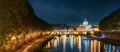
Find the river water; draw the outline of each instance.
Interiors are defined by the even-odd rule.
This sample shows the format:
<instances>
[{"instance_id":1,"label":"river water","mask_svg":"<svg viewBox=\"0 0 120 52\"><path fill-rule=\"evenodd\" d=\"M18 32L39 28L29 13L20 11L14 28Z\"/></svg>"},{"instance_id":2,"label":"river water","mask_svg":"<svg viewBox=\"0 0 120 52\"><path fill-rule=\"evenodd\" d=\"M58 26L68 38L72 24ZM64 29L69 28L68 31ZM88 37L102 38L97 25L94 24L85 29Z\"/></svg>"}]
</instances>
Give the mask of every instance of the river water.
<instances>
[{"instance_id":1,"label":"river water","mask_svg":"<svg viewBox=\"0 0 120 52\"><path fill-rule=\"evenodd\" d=\"M107 44L103 42L101 42L97 40L94 38L89 38L82 36L78 35L78 36L73 35L65 36L67 35L64 35L60 36L55 36L55 38L51 40L45 45L43 50L45 51L43 52L120 52L120 46L116 46L111 44Z\"/></svg>"}]
</instances>

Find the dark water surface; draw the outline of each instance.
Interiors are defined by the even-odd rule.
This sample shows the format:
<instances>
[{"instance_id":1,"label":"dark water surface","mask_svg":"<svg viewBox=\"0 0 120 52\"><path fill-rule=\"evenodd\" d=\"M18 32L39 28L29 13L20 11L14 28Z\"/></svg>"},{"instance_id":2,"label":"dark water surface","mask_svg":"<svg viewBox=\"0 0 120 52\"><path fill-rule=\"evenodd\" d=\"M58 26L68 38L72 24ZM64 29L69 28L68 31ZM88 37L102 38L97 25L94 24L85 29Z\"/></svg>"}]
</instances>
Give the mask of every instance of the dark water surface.
<instances>
[{"instance_id":1,"label":"dark water surface","mask_svg":"<svg viewBox=\"0 0 120 52\"><path fill-rule=\"evenodd\" d=\"M62 35L61 37L55 36L55 38L48 42L44 48L44 50L43 48L44 52L120 52L120 46L116 46L111 44L107 44L99 41L93 38L89 38L82 36L68 35L70 36Z\"/></svg>"}]
</instances>

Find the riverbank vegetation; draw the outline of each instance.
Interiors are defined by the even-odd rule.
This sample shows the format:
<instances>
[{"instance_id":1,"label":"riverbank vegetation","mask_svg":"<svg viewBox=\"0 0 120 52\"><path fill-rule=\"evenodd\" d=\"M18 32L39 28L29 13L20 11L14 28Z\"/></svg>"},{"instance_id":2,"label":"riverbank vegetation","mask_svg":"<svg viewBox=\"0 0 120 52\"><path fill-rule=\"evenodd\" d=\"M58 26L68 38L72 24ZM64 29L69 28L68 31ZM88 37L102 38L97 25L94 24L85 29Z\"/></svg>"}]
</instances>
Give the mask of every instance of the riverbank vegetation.
<instances>
[{"instance_id":1,"label":"riverbank vegetation","mask_svg":"<svg viewBox=\"0 0 120 52\"><path fill-rule=\"evenodd\" d=\"M17 49L23 45L27 42L32 40L38 37L41 37L42 35L49 34L52 28L52 26L43 20L39 18L35 15L33 10L31 6L29 5L28 0L0 0L0 52L8 52L6 51L10 52L11 49L11 52Z\"/></svg>"},{"instance_id":2,"label":"riverbank vegetation","mask_svg":"<svg viewBox=\"0 0 120 52\"><path fill-rule=\"evenodd\" d=\"M107 30L114 31L119 31L120 29L120 8L118 9L107 16L103 18L99 24L100 28L100 30L105 30L103 31Z\"/></svg>"}]
</instances>

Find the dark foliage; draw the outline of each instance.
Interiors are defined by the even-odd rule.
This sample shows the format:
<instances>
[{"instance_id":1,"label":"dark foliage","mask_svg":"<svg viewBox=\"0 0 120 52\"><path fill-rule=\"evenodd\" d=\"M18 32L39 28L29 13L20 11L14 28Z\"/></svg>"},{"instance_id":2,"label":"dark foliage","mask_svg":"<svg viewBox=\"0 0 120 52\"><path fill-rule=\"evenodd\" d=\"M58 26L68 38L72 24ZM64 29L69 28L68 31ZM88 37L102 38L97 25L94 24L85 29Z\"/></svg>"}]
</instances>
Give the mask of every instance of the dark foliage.
<instances>
[{"instance_id":1,"label":"dark foliage","mask_svg":"<svg viewBox=\"0 0 120 52\"><path fill-rule=\"evenodd\" d=\"M118 30L120 26L120 9L117 9L117 10L113 12L109 15L103 19L102 19L100 23L99 23L101 31L102 30Z\"/></svg>"},{"instance_id":2,"label":"dark foliage","mask_svg":"<svg viewBox=\"0 0 120 52\"><path fill-rule=\"evenodd\" d=\"M42 20L35 15L33 10L31 6L29 5L28 0L0 0L0 34L4 34L5 32L5 34L10 32L14 29L22 28L26 28L30 27L31 28L40 28L42 30L50 30L51 28L51 26L46 22Z\"/></svg>"}]
</instances>

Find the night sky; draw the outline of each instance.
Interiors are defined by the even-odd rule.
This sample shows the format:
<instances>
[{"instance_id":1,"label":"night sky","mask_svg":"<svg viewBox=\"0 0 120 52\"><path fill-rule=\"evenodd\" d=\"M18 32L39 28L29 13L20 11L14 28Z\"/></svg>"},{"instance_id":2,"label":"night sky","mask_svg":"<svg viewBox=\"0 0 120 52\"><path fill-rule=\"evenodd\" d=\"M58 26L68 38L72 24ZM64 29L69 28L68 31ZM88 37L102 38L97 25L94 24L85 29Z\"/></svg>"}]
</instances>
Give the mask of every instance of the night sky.
<instances>
[{"instance_id":1,"label":"night sky","mask_svg":"<svg viewBox=\"0 0 120 52\"><path fill-rule=\"evenodd\" d=\"M32 6L34 10L36 15L40 18L48 22L49 23L60 23L73 24L71 25L76 24L81 24L83 22L84 18L85 16L89 22L89 23L94 24L98 24L102 18L105 18L103 17L107 16L112 12L118 9L119 7L120 9L120 0L29 0L29 2Z\"/></svg>"}]
</instances>

